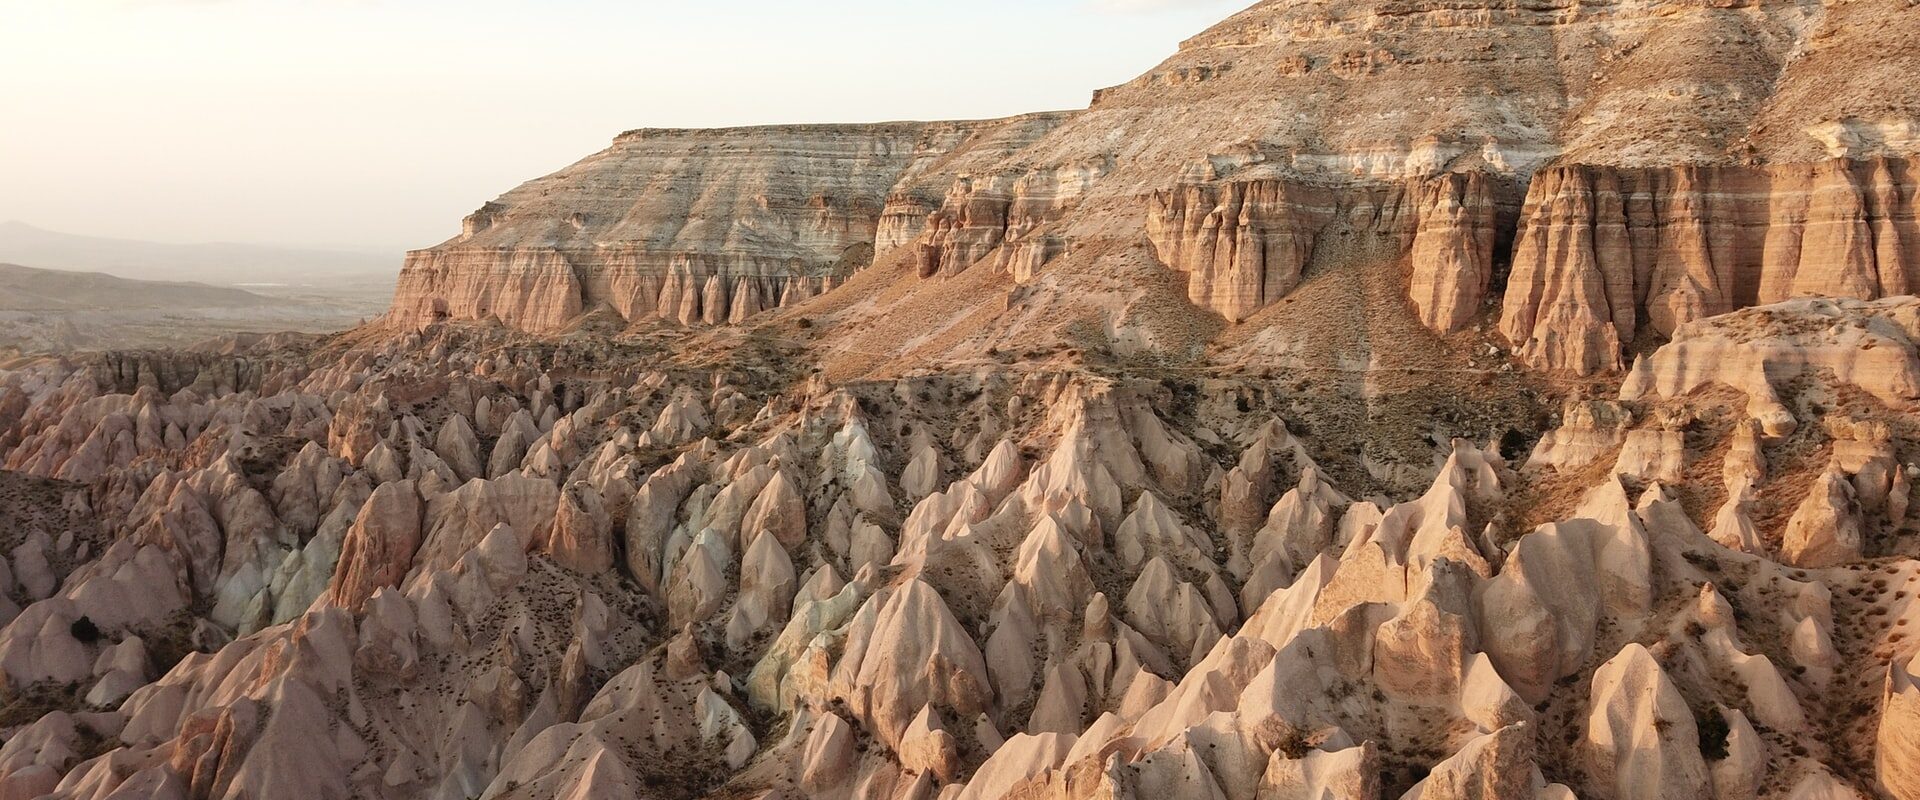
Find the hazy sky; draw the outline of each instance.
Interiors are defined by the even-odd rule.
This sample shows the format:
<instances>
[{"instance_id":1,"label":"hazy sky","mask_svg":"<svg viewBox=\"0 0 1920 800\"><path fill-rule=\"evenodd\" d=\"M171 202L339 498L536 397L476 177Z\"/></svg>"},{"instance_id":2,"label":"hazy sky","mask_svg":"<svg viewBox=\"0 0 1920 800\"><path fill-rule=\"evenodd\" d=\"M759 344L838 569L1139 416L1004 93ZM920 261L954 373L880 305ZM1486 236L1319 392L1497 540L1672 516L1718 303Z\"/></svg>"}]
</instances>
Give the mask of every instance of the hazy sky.
<instances>
[{"instance_id":1,"label":"hazy sky","mask_svg":"<svg viewBox=\"0 0 1920 800\"><path fill-rule=\"evenodd\" d=\"M1250 0L421 0L0 0L0 216L72 233L180 242L229 241L400 249L433 245L457 232L460 218L496 194L602 148L620 131L636 127L988 117L1085 105L1093 89L1126 81L1170 55L1179 43Z\"/></svg>"}]
</instances>

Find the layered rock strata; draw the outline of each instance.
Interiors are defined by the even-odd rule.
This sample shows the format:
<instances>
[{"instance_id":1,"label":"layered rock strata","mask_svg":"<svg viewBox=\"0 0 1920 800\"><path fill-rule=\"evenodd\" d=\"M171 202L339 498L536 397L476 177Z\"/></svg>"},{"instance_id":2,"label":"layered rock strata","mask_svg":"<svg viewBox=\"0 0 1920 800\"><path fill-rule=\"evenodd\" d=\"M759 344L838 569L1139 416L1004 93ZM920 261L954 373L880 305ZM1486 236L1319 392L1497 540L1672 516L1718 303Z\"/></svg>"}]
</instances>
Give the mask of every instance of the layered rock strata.
<instances>
[{"instance_id":1,"label":"layered rock strata","mask_svg":"<svg viewBox=\"0 0 1920 800\"><path fill-rule=\"evenodd\" d=\"M997 121L693 130L638 130L621 135L607 150L492 200L466 219L458 238L408 255L390 317L410 328L444 319L494 319L523 331L556 332L585 312L606 307L625 320L662 319L695 326L735 322L821 293L872 261L875 251L916 237L951 182L953 169L1014 150L1058 124L1058 116L1037 115Z\"/></svg>"},{"instance_id":2,"label":"layered rock strata","mask_svg":"<svg viewBox=\"0 0 1920 800\"><path fill-rule=\"evenodd\" d=\"M1493 176L1479 171L1413 179L1374 188L1323 186L1279 179L1190 184L1155 194L1145 224L1160 262L1187 274L1188 299L1233 321L1240 321L1283 298L1301 281L1318 247L1337 245L1327 237L1384 239L1408 263L1408 294L1421 322L1437 332L1451 333L1478 314L1494 270L1495 245L1503 226Z\"/></svg>"},{"instance_id":3,"label":"layered rock strata","mask_svg":"<svg viewBox=\"0 0 1920 800\"><path fill-rule=\"evenodd\" d=\"M1905 2L1467 3L1263 2L1188 42L1166 63L1076 112L987 122L643 132L482 208L456 240L412 257L389 325L230 352L19 363L0 368L0 719L0 797L729 798L1123 800L1130 798L1825 798L1912 795L1916 594L1912 413L1920 402L1920 301L1881 296L1912 288L1912 136L1920 22ZM571 329L582 316L643 323L615 338ZM1603 372L1644 351L1628 374L1575 382L1526 369ZM898 361L854 378L830 368L848 355ZM1506 295L1499 337L1481 312L1495 291ZM751 321L766 337L682 328ZM1276 370L1270 353L1314 356Z\"/></svg>"},{"instance_id":4,"label":"layered rock strata","mask_svg":"<svg viewBox=\"0 0 1920 800\"><path fill-rule=\"evenodd\" d=\"M1687 319L1812 293L1874 298L1906 292L1915 271L1911 159L1920 148L1920 92L1895 79L1870 88L1837 75L1897 76L1920 69L1920 27L1902 0L1823 5L1761 0L1727 8L1712 4L1262 2L1188 41L1165 63L1131 81L1099 92L1085 111L990 122L636 132L583 163L513 191L474 214L461 238L412 256L393 316L410 327L442 319L498 319L516 328L550 332L603 305L627 320L663 318L697 326L741 321L827 290L871 262L926 293L979 263L1030 286L1053 264L1112 281L1104 292L1120 295L1143 226L1159 263L1183 275L1193 303L1237 323L1274 304L1314 270L1394 263L1414 319L1442 335L1469 327L1512 263L1499 320L1507 342L1531 365L1582 373L1619 367L1624 349L1654 343Z\"/></svg>"},{"instance_id":5,"label":"layered rock strata","mask_svg":"<svg viewBox=\"0 0 1920 800\"><path fill-rule=\"evenodd\" d=\"M1874 299L1911 293L1920 277L1920 218L1916 218L1914 164L1908 160L1879 158L1758 167L1693 167L1622 169L1600 166L1554 167L1537 175L1527 196L1500 320L1500 330L1531 365L1588 373L1621 367L1622 346L1643 335L1670 337L1682 323L1747 307L1807 295Z\"/></svg>"}]
</instances>

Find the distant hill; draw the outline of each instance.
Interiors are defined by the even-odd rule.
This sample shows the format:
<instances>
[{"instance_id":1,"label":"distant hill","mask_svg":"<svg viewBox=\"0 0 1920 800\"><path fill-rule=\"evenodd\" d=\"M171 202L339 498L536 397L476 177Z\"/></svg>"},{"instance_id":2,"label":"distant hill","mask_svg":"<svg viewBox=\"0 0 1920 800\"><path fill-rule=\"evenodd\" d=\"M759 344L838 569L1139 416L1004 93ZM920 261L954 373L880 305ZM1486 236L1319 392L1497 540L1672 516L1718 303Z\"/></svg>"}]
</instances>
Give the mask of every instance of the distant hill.
<instances>
[{"instance_id":1,"label":"distant hill","mask_svg":"<svg viewBox=\"0 0 1920 800\"><path fill-rule=\"evenodd\" d=\"M131 280L97 272L71 272L40 269L0 263L0 310L21 311L39 311L211 308L253 308L279 304L274 299L238 289L196 283Z\"/></svg>"},{"instance_id":2,"label":"distant hill","mask_svg":"<svg viewBox=\"0 0 1920 800\"><path fill-rule=\"evenodd\" d=\"M132 280L103 273L50 270L0 263L0 363L20 353L48 353L124 348L188 346L218 336L271 334L289 331L315 333L342 330L380 312L386 306L386 289L370 284L341 283L333 285L263 286L254 291L189 282Z\"/></svg>"},{"instance_id":3,"label":"distant hill","mask_svg":"<svg viewBox=\"0 0 1920 800\"><path fill-rule=\"evenodd\" d=\"M87 236L50 231L17 221L0 222L0 262L23 263L44 267L103 272L119 277L139 280L192 281L221 285L273 283L314 287L376 283L390 286L400 267L400 254L280 247L227 243L171 244Z\"/></svg>"}]
</instances>

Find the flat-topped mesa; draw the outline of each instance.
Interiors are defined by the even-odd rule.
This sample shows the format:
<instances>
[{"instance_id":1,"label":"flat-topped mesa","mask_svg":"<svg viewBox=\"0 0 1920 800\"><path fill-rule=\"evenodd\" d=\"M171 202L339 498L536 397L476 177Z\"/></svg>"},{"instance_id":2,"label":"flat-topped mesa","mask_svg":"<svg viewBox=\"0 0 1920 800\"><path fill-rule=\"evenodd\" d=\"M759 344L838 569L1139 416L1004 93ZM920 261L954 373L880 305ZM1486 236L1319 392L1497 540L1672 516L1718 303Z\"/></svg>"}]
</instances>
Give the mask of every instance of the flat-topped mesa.
<instances>
[{"instance_id":1,"label":"flat-topped mesa","mask_svg":"<svg viewBox=\"0 0 1920 800\"><path fill-rule=\"evenodd\" d=\"M1186 277L1186 301L1238 323L1256 316L1321 269L1397 266L1411 319L1443 335L1498 317L1505 340L1533 367L1586 373L1620 368L1627 348L1642 349L1689 319L1803 294L1886 296L1915 286L1914 158L1920 157L1920 86L1899 78L1920 71L1920 21L1907 0L1868 0L1813 6L1793 0L1638 2L1462 0L1268 0L1193 38L1159 67L1097 94L1087 110L975 122L634 131L585 161L511 191L471 216L460 238L408 256L391 317L409 327L444 319L493 319L531 332L558 332L587 311L700 326L738 322L826 291L869 264L928 283L860 307L870 323L896 313L920 323L919 293L946 293L942 280L981 267L1026 284L1051 267L1085 280L1038 282L1042 297L1098 317L1135 304L1180 304L1179 296L1139 296L1142 234L1159 264ZM965 301L982 310L1006 297L977 276ZM1487 316L1490 287L1504 285L1503 309ZM1274 313L1255 324L1288 324Z\"/></svg>"},{"instance_id":2,"label":"flat-topped mesa","mask_svg":"<svg viewBox=\"0 0 1920 800\"><path fill-rule=\"evenodd\" d=\"M639 130L620 135L611 147L554 174L529 182L488 203L465 220L461 235L436 247L408 254L390 316L399 325L418 326L445 319L498 321L533 333L559 331L584 312L605 306L626 320L658 318L691 325L734 322L818 294L872 261L876 248L912 240L952 181L951 170L977 159L997 157L1050 129L1060 116L1042 114L994 121L791 126L702 130Z\"/></svg>"}]
</instances>

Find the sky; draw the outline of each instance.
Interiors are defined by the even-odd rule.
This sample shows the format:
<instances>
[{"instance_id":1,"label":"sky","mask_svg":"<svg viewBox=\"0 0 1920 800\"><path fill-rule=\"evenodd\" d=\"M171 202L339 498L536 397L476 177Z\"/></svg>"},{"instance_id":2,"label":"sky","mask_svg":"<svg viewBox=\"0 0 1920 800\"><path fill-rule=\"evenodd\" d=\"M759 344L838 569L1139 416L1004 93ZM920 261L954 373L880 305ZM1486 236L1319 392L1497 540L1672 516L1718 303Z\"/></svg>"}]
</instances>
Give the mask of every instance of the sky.
<instances>
[{"instance_id":1,"label":"sky","mask_svg":"<svg viewBox=\"0 0 1920 800\"><path fill-rule=\"evenodd\" d=\"M992 117L1086 106L1094 89L1124 82L1156 65L1189 38L1252 0L627 0L0 0L0 217L69 233L181 243L221 241L395 251L432 245L457 233L460 219L491 197L605 147L617 133L633 128Z\"/></svg>"}]
</instances>

